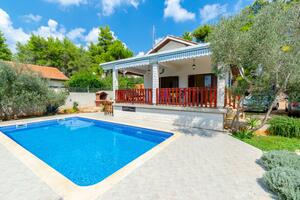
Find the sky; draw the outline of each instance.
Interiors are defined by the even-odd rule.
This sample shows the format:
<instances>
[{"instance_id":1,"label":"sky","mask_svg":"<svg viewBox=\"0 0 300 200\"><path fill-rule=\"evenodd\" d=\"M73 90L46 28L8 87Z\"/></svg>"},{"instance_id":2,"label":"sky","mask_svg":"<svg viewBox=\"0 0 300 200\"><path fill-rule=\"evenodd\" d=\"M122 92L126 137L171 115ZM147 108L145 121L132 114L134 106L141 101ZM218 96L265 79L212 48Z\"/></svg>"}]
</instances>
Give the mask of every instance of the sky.
<instances>
[{"instance_id":1,"label":"sky","mask_svg":"<svg viewBox=\"0 0 300 200\"><path fill-rule=\"evenodd\" d=\"M119 39L137 55L148 51L153 46L153 42L158 41L162 38L168 35L180 36L187 31L191 31L203 24L212 24L217 22L221 17L234 15L247 5L251 4L254 0L0 0L0 29L4 34L11 50L15 53L15 45L17 42L26 43L31 33L45 37L53 36L60 39L67 37L76 44L86 46L91 42L96 42L99 31L98 27L109 25L115 36ZM153 38L153 27L155 27L155 33Z\"/></svg>"}]
</instances>

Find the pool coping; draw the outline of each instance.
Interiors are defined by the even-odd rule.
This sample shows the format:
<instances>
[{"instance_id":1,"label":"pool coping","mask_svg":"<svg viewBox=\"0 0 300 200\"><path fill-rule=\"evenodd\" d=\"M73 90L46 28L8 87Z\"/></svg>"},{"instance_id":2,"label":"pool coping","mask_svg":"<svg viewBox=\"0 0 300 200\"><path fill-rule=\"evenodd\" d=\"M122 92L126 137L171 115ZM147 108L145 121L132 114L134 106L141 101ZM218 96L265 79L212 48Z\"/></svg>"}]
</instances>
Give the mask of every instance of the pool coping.
<instances>
[{"instance_id":1,"label":"pool coping","mask_svg":"<svg viewBox=\"0 0 300 200\"><path fill-rule=\"evenodd\" d=\"M95 117L76 115L72 115L68 116L56 116L52 118L32 120L24 122L14 122L3 125L6 126L21 124L26 124L36 122L41 122L56 119L63 119L73 117L80 117L95 120L126 125L141 128L145 128L153 130L168 132L173 134L173 135L154 147L132 161L103 180L96 184L89 186L79 186L74 183L43 161L0 131L0 143L34 173L38 177L43 181L55 192L64 199L67 200L96 199L107 191L140 166L165 148L171 143L181 136L181 133L160 128L154 128L146 126L137 125L130 123L118 122L110 120L104 119L100 119Z\"/></svg>"}]
</instances>

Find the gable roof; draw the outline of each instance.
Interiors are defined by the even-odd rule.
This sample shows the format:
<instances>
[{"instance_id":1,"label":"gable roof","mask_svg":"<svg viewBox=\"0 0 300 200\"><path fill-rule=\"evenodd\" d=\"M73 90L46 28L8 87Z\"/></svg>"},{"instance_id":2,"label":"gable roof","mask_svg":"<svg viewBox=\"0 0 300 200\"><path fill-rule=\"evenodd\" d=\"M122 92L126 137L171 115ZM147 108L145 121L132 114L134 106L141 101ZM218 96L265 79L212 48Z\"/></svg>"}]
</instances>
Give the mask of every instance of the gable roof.
<instances>
[{"instance_id":1,"label":"gable roof","mask_svg":"<svg viewBox=\"0 0 300 200\"><path fill-rule=\"evenodd\" d=\"M194 46L199 44L197 43L192 41L186 40L182 38L170 35L166 37L156 44L155 45L149 52L146 53L149 54L150 54L158 52L158 51L171 41L182 44L186 46Z\"/></svg>"},{"instance_id":2,"label":"gable roof","mask_svg":"<svg viewBox=\"0 0 300 200\"><path fill-rule=\"evenodd\" d=\"M70 79L62 73L60 70L55 67L42 66L29 64L20 64L20 65L25 67L34 72L39 74L42 78L56 80L60 80L65 81ZM11 62L6 62L12 65L17 65L17 63Z\"/></svg>"}]
</instances>

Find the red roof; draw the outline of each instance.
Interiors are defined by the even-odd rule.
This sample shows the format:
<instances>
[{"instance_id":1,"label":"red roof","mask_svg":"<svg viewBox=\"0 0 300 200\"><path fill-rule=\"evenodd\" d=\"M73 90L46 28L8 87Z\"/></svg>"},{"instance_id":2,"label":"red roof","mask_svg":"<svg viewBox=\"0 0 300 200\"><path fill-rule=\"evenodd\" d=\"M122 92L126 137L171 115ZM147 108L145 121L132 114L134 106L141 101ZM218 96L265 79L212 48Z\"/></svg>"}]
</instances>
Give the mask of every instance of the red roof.
<instances>
[{"instance_id":1,"label":"red roof","mask_svg":"<svg viewBox=\"0 0 300 200\"><path fill-rule=\"evenodd\" d=\"M69 80L69 78L62 73L59 69L55 67L41 66L29 64L19 64L21 65L28 68L30 70L39 74L42 78L56 80ZM8 62L11 64L13 64L12 62ZM17 63L14 63L15 64L17 65Z\"/></svg>"}]
</instances>

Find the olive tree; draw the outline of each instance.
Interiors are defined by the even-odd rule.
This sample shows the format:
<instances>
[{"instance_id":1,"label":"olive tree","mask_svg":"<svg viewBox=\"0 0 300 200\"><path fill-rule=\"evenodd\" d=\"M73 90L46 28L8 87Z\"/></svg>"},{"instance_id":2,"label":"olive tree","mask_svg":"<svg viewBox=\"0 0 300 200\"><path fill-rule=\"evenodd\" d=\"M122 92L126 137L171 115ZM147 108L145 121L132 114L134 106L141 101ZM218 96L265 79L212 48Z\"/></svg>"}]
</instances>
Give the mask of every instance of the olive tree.
<instances>
[{"instance_id":1,"label":"olive tree","mask_svg":"<svg viewBox=\"0 0 300 200\"><path fill-rule=\"evenodd\" d=\"M22 66L14 65L14 66L0 61L0 119L7 120L13 117L33 115L46 113L51 108L52 112L56 107L56 109L63 104L66 98L66 95L61 93L55 93L49 89L47 83L42 79L38 75L34 74L27 69L22 69Z\"/></svg>"},{"instance_id":2,"label":"olive tree","mask_svg":"<svg viewBox=\"0 0 300 200\"><path fill-rule=\"evenodd\" d=\"M290 88L300 80L300 59L299 55L300 27L300 7L299 3L292 3L288 4L280 2L273 2L263 7L257 12L254 13L251 7L244 10L239 14L230 18L224 19L217 25L210 37L212 52L212 59L214 64L219 67L219 72L227 72L234 69L238 70L237 83L230 89L237 95L241 96L241 102L246 94L255 94L266 95L267 92L272 98L272 102L261 124L265 123L275 103L275 99L282 93L287 93L291 92ZM240 115L238 110L236 116Z\"/></svg>"}]
</instances>

